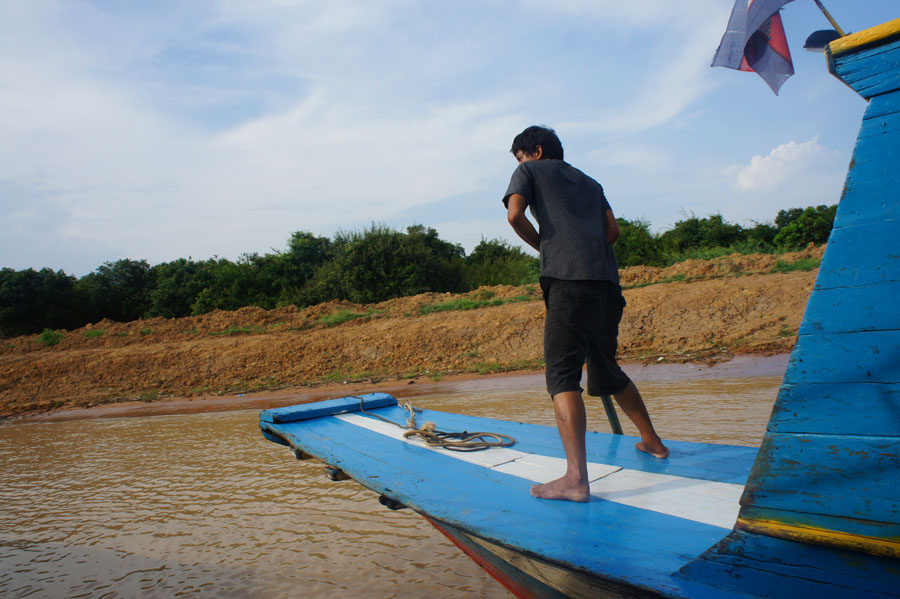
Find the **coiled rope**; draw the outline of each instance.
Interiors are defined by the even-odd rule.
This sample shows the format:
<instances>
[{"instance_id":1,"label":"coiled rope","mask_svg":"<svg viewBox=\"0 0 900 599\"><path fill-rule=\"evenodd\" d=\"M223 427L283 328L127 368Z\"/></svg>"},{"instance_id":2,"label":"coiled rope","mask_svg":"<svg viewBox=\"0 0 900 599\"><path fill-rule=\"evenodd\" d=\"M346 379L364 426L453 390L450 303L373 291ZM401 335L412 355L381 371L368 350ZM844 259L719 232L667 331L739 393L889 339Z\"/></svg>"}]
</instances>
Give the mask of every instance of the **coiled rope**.
<instances>
[{"instance_id":1,"label":"coiled rope","mask_svg":"<svg viewBox=\"0 0 900 599\"><path fill-rule=\"evenodd\" d=\"M397 404L410 413L405 426L399 424L377 414L367 412L364 408L364 400L360 398L360 411L366 415L383 421L405 430L403 437L408 438L419 437L429 446L440 447L448 450L465 452L482 450L495 447L510 447L516 442L513 437L499 433L487 432L451 432L438 430L434 422L426 422L421 428L417 427L415 420L415 413L422 410L414 407L409 401Z\"/></svg>"}]
</instances>

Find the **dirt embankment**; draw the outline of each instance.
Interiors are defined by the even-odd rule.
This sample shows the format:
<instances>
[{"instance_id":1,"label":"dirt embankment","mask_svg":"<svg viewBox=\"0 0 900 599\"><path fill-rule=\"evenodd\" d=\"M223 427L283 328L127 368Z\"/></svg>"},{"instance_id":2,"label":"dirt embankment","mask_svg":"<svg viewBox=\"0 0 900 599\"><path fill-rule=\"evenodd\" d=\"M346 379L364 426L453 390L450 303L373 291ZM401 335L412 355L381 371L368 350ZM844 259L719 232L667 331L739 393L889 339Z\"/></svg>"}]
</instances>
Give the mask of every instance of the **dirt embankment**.
<instances>
[{"instance_id":1,"label":"dirt embankment","mask_svg":"<svg viewBox=\"0 0 900 599\"><path fill-rule=\"evenodd\" d=\"M0 417L65 407L87 406L140 399L147 402L167 398L312 386L343 381L436 378L453 373L541 369L543 306L537 286L496 286L461 295L429 293L365 306L336 301L300 310L293 306L271 310L251 308L176 319L152 319L126 323L104 321L65 333L57 344L48 347L36 336L0 339ZM622 361L716 361L738 354L772 354L791 350L817 270L770 273L778 260L787 263L822 257L824 248L812 248L785 256L733 255L708 261L687 261L668 268L636 267L622 270L621 278L628 304L620 329L620 354ZM476 309L431 311L443 303L482 302Z\"/></svg>"}]
</instances>

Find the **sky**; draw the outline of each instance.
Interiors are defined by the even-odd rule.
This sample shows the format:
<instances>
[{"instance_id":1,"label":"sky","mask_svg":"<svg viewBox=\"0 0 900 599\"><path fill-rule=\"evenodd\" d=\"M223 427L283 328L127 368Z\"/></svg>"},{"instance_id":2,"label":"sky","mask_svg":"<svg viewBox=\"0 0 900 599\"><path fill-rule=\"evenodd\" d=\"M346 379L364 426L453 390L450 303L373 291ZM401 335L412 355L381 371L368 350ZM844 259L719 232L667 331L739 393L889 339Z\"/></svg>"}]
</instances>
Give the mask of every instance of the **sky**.
<instances>
[{"instance_id":1,"label":"sky","mask_svg":"<svg viewBox=\"0 0 900 599\"><path fill-rule=\"evenodd\" d=\"M602 183L617 217L646 220L657 233L688 217L718 214L745 227L773 220L780 209L838 203L866 102L827 72L824 55L802 49L810 32L831 27L812 0L794 0L781 11L796 71L776 96L756 74L709 67L734 3L730 0L165 0L153 1L7 0L0 9L0 267L62 270L79 277L118 259L146 260L153 265L182 258L201 259L283 251L293 231L308 231L324 237L381 224L400 230L423 224L469 252L483 239L499 239L523 246L507 224L501 199L516 164L509 150L513 136L532 123L552 126L562 139L567 160ZM900 17L898 0L823 0L844 31L858 31Z\"/></svg>"}]
</instances>

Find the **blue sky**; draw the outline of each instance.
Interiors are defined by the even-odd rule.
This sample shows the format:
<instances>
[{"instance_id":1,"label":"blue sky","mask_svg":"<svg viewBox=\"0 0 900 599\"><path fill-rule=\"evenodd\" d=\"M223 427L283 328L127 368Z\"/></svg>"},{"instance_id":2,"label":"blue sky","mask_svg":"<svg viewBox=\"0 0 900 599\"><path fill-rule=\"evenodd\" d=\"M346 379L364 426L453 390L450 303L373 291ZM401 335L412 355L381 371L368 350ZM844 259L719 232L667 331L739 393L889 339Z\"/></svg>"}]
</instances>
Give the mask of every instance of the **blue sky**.
<instances>
[{"instance_id":1,"label":"blue sky","mask_svg":"<svg viewBox=\"0 0 900 599\"><path fill-rule=\"evenodd\" d=\"M716 214L745 226L773 220L779 209L837 203L866 102L827 73L824 57L801 49L807 34L829 25L811 0L795 0L781 11L797 71L776 97L757 75L709 67L730 14L732 0L253 0L151 1L11 0L0 7L0 267L61 269L78 277L119 258L146 259L151 265L180 258L238 257L242 253L282 250L292 232L303 230L326 236L379 223L400 229L422 223L469 251L484 237L519 242L507 224L500 200L516 162L508 152L513 135L532 123L553 126L562 137L567 160L602 182L617 217L648 219L659 232L686 216ZM845 30L858 31L900 16L897 0L825 0L827 7Z\"/></svg>"}]
</instances>

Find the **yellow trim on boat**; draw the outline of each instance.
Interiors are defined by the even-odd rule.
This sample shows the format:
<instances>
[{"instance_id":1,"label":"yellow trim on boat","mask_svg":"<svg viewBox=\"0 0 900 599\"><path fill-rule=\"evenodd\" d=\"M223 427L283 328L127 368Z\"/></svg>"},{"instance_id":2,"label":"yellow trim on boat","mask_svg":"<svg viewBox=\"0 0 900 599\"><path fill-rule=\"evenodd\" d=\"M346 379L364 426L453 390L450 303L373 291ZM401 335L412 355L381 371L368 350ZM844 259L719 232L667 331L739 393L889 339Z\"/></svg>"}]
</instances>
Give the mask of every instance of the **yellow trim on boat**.
<instances>
[{"instance_id":1,"label":"yellow trim on boat","mask_svg":"<svg viewBox=\"0 0 900 599\"><path fill-rule=\"evenodd\" d=\"M770 520L752 520L739 517L735 525L735 529L793 541L844 548L879 556L894 557L900 557L900 540L895 540L871 537L851 533L811 527L798 526Z\"/></svg>"},{"instance_id":2,"label":"yellow trim on boat","mask_svg":"<svg viewBox=\"0 0 900 599\"><path fill-rule=\"evenodd\" d=\"M893 37L900 35L900 19L896 19L886 23L855 33L847 35L837 39L829 44L828 48L828 52L833 56L885 41Z\"/></svg>"}]
</instances>

